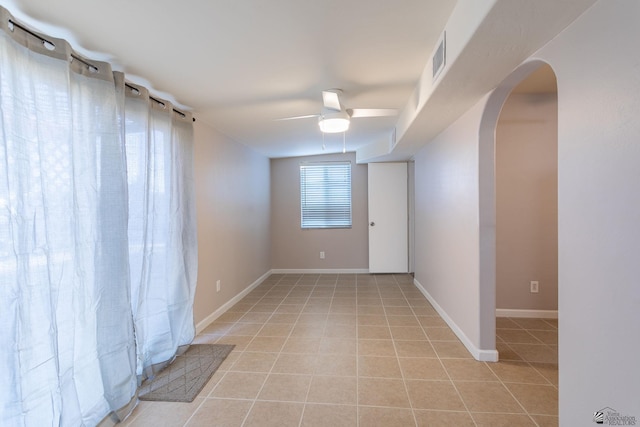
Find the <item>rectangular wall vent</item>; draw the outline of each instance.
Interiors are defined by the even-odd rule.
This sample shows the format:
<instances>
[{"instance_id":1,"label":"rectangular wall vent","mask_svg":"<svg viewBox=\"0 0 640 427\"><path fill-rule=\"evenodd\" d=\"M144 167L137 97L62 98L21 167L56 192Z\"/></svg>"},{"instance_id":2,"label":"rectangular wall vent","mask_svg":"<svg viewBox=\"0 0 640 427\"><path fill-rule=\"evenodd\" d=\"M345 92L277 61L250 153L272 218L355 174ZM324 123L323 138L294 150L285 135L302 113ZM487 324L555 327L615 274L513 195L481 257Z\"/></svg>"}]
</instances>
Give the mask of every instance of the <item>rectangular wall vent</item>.
<instances>
[{"instance_id":1,"label":"rectangular wall vent","mask_svg":"<svg viewBox=\"0 0 640 427\"><path fill-rule=\"evenodd\" d=\"M446 38L446 34L444 31L439 42L438 46L432 59L433 71L433 80L435 80L441 72L445 65L446 53L446 44L445 46Z\"/></svg>"},{"instance_id":2,"label":"rectangular wall vent","mask_svg":"<svg viewBox=\"0 0 640 427\"><path fill-rule=\"evenodd\" d=\"M398 128L394 127L390 139L390 151L392 151L395 147L397 143L397 138L396 140L397 133L397 129Z\"/></svg>"}]
</instances>

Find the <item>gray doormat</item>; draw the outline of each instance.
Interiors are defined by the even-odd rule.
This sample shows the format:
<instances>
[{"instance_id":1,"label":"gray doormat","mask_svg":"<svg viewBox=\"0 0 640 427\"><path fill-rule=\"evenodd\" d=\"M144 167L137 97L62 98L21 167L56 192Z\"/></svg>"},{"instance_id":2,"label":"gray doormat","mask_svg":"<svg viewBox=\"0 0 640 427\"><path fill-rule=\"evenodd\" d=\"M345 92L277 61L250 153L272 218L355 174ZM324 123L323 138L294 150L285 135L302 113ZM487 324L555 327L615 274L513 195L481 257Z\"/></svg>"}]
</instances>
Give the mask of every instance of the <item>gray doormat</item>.
<instances>
[{"instance_id":1,"label":"gray doormat","mask_svg":"<svg viewBox=\"0 0 640 427\"><path fill-rule=\"evenodd\" d=\"M153 378L144 382L138 390L139 399L149 401L192 402L236 345L211 344L195 344L190 346L186 352L176 357L176 359Z\"/></svg>"}]
</instances>

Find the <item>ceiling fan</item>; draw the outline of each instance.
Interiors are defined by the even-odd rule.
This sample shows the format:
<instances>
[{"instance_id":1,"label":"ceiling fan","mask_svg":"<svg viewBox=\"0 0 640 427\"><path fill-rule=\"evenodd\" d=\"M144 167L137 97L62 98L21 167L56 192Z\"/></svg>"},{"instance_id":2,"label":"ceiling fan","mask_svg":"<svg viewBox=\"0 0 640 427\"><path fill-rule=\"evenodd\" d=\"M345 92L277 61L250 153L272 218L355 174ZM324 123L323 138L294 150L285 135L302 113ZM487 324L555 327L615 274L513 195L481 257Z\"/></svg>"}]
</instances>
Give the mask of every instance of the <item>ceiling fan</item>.
<instances>
[{"instance_id":1,"label":"ceiling fan","mask_svg":"<svg viewBox=\"0 0 640 427\"><path fill-rule=\"evenodd\" d=\"M351 118L376 117L382 117L397 116L397 109L348 109L343 106L340 101L341 89L332 89L322 91L323 107L321 114L316 114L284 118L276 120L291 120L318 117L318 122L320 129L323 133L334 133L345 132L349 127Z\"/></svg>"}]
</instances>

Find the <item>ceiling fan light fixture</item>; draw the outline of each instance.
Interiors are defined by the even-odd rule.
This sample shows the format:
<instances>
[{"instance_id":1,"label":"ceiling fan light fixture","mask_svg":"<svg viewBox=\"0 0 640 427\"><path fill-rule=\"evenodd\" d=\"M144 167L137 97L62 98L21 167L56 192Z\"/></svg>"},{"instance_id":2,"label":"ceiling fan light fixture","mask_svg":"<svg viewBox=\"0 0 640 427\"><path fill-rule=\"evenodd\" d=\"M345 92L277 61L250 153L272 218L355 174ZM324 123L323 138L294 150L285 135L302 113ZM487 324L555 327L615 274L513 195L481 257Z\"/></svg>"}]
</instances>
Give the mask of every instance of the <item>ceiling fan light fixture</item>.
<instances>
[{"instance_id":1,"label":"ceiling fan light fixture","mask_svg":"<svg viewBox=\"0 0 640 427\"><path fill-rule=\"evenodd\" d=\"M339 133L347 131L349 127L350 123L349 117L346 112L340 112L333 114L329 114L321 116L318 121L320 129L323 133Z\"/></svg>"}]
</instances>

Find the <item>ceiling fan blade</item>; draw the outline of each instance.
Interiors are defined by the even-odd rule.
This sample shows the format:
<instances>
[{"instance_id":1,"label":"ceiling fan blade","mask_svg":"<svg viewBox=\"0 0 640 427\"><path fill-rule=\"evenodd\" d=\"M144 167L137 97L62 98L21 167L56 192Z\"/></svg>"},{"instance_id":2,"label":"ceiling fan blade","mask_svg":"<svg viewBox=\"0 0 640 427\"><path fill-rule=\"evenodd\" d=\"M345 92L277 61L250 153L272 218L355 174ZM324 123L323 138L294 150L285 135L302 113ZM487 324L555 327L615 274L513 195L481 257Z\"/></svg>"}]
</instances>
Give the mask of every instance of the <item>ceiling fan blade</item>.
<instances>
[{"instance_id":1,"label":"ceiling fan blade","mask_svg":"<svg viewBox=\"0 0 640 427\"><path fill-rule=\"evenodd\" d=\"M340 111L342 110L339 99L339 96L337 92L327 91L322 91L323 101L324 108Z\"/></svg>"},{"instance_id":2,"label":"ceiling fan blade","mask_svg":"<svg viewBox=\"0 0 640 427\"><path fill-rule=\"evenodd\" d=\"M349 109L347 111L352 118L373 117L389 117L398 115L398 109Z\"/></svg>"},{"instance_id":3,"label":"ceiling fan blade","mask_svg":"<svg viewBox=\"0 0 640 427\"><path fill-rule=\"evenodd\" d=\"M290 117L275 119L273 120L276 121L282 121L293 120L309 118L317 117L321 116L318 114L314 114L310 115L307 115Z\"/></svg>"}]
</instances>

